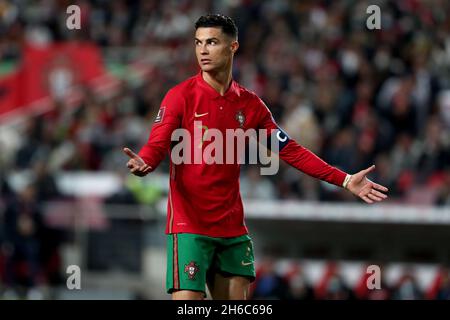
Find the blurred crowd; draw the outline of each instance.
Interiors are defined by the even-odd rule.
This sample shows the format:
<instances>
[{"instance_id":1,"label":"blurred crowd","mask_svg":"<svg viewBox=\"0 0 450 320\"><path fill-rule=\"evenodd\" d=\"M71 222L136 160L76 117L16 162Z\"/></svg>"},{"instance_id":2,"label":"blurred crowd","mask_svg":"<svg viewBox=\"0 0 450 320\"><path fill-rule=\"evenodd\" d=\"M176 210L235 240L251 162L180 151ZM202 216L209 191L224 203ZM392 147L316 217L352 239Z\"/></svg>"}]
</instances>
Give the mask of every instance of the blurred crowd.
<instances>
[{"instance_id":1,"label":"blurred crowd","mask_svg":"<svg viewBox=\"0 0 450 320\"><path fill-rule=\"evenodd\" d=\"M0 274L7 282L22 281L26 283L49 282L58 274L54 271L58 258L54 247L61 235L42 231L45 227L40 219L39 204L63 196L55 183L56 176L63 171L109 171L124 175L126 158L122 153L123 145L138 150L145 143L162 99L169 88L198 72L195 60L193 41L194 23L201 14L219 12L233 17L238 25L240 47L234 62L234 79L260 96L271 110L275 119L292 137L331 164L352 173L374 164L378 167L372 178L390 189L390 202L448 206L450 202L450 17L450 1L393 0L379 1L381 12L381 30L368 30L366 7L374 1L280 1L120 0L75 1L81 8L81 30L67 30L66 23L68 1L2 1L0 5L0 59L1 63L20 62L22 45L27 42L41 44L54 41L91 41L101 47L106 67L126 70L118 75L119 81L112 92L100 94L88 86L83 89L75 107L69 107L65 99L54 98L51 111L22 120L16 135L4 137L0 161L1 206L5 228L0 234L3 245L0 257ZM244 165L241 183L244 198L317 200L326 201L357 201L346 192L298 173L284 163L276 176L260 176L257 167ZM109 201L137 203L144 201L124 183L124 190ZM11 172L27 172L27 182L19 191L9 185ZM157 171L168 172L168 165L162 164Z\"/></svg>"},{"instance_id":2,"label":"blurred crowd","mask_svg":"<svg viewBox=\"0 0 450 320\"><path fill-rule=\"evenodd\" d=\"M121 154L121 146L128 145L138 150L145 141L162 98L169 88L197 72L193 49L193 23L202 13L219 12L232 16L238 24L240 47L234 63L234 79L262 97L281 126L295 139L333 165L352 173L374 164L378 167L372 178L389 187L392 201L445 205L449 203L450 159L450 22L448 1L380 1L382 30L369 30L366 26L366 10L368 3L363 1L114 1L80 1L82 30L68 30L65 25L65 1L3 1L3 17L0 53L2 60L15 58L20 59L20 47L24 41L93 41L105 51L105 62L123 63L140 71L140 81L134 82L123 79L111 95L98 95L86 88L76 108L67 108L62 101L54 101L53 111L27 120L18 143L1 159L3 168L19 170L36 167L40 162L52 173L61 170L122 170L124 158ZM245 167L242 179L244 197L252 198L282 198L336 201L353 201L354 197L296 172L283 163L280 172L273 177L260 177ZM123 58L122 51L133 50L132 57ZM161 170L168 171L167 166L161 166Z\"/></svg>"},{"instance_id":3,"label":"blurred crowd","mask_svg":"<svg viewBox=\"0 0 450 320\"><path fill-rule=\"evenodd\" d=\"M351 273L353 281L346 277L342 266L334 261L323 262L324 267L318 277L313 278L308 272L306 261L286 261L285 267L280 266L282 260L278 260L271 256L267 256L258 264L256 281L251 285L251 298L257 300L273 299L278 300L427 300L450 300L450 276L448 268L440 267L435 270L425 284L419 282L418 275L410 266L405 267L394 277L388 280L386 275L392 266L380 266L380 279L375 279L373 271L367 272L368 268L362 265L352 268ZM317 264L312 268L321 269Z\"/></svg>"}]
</instances>

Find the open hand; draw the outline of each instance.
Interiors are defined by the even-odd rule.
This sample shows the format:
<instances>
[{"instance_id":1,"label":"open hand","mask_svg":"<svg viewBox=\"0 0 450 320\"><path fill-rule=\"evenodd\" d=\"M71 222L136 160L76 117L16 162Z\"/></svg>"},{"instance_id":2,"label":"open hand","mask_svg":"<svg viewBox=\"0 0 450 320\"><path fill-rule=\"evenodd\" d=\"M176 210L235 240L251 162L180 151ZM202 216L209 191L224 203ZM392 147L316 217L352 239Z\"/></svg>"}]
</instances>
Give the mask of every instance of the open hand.
<instances>
[{"instance_id":1,"label":"open hand","mask_svg":"<svg viewBox=\"0 0 450 320\"><path fill-rule=\"evenodd\" d=\"M347 185L347 189L355 195L359 197L367 203L371 203L378 202L382 201L388 197L384 192L388 192L388 188L373 182L367 178L367 174L368 174L375 169L375 165L374 165L353 175Z\"/></svg>"}]
</instances>

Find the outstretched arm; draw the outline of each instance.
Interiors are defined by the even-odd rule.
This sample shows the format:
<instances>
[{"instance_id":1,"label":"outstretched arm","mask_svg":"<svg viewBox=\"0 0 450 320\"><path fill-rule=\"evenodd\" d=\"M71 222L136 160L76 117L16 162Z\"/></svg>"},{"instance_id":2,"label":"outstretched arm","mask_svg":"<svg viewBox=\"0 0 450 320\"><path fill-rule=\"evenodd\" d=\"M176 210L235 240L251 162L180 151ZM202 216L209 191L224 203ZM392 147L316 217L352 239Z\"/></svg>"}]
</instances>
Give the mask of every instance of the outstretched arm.
<instances>
[{"instance_id":1,"label":"outstretched arm","mask_svg":"<svg viewBox=\"0 0 450 320\"><path fill-rule=\"evenodd\" d=\"M128 148L124 148L123 152L130 157L127 166L133 174L140 176L144 176L155 169L163 159L169 153L172 132L180 126L184 100L180 94L172 89L167 93L162 102L160 108L153 125L147 142L137 154L132 151Z\"/></svg>"},{"instance_id":2,"label":"outstretched arm","mask_svg":"<svg viewBox=\"0 0 450 320\"><path fill-rule=\"evenodd\" d=\"M387 195L383 193L389 190L385 187L375 183L367 178L367 174L374 170L376 166L372 166L353 175L350 175L330 165L312 152L291 139L278 127L269 110L261 100L257 98L257 103L261 109L261 115L260 128L269 129L270 139L278 139L279 143L278 148L278 153L281 159L282 159L292 166L305 173L311 176L338 186L345 188L363 200L368 203L378 202L387 198Z\"/></svg>"}]
</instances>

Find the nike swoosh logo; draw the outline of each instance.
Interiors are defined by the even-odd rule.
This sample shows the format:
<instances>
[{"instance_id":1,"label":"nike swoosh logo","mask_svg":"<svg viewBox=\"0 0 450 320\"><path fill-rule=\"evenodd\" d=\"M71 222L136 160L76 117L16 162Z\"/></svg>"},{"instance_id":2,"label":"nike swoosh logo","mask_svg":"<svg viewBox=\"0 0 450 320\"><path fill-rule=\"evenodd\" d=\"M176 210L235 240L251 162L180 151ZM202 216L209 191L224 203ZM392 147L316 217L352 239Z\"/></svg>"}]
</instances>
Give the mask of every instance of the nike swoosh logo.
<instances>
[{"instance_id":1,"label":"nike swoosh logo","mask_svg":"<svg viewBox=\"0 0 450 320\"><path fill-rule=\"evenodd\" d=\"M241 261L241 264L244 266L250 265L253 263L251 262L247 262Z\"/></svg>"},{"instance_id":2,"label":"nike swoosh logo","mask_svg":"<svg viewBox=\"0 0 450 320\"><path fill-rule=\"evenodd\" d=\"M201 114L197 114L195 111L194 116L195 117L200 117L204 116L208 114L208 112Z\"/></svg>"}]
</instances>

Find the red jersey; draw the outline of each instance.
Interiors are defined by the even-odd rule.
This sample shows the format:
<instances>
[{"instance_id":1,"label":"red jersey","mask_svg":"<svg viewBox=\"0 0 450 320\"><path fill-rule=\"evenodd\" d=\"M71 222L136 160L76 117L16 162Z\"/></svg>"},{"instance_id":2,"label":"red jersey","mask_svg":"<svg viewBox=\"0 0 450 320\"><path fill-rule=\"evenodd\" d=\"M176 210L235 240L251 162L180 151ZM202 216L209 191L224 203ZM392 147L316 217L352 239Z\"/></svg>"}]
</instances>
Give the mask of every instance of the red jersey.
<instances>
[{"instance_id":1,"label":"red jersey","mask_svg":"<svg viewBox=\"0 0 450 320\"><path fill-rule=\"evenodd\" d=\"M269 110L258 96L233 81L226 93L222 96L204 80L201 72L169 90L163 100L146 145L140 150L139 155L154 170L173 147L171 137L175 129L184 128L194 137L194 121L201 121L204 130L214 128L226 135L226 129L266 129L270 132L280 131L276 136L283 142L278 152L280 158L304 173L341 187L347 174L326 163L310 151L284 135L280 135L281 130L275 122ZM170 159L170 188L168 197L166 233L191 233L217 237L233 237L248 233L244 220L243 206L239 189L240 163L227 164L187 163L176 164ZM191 148L207 148L207 143L199 145L197 141L192 141Z\"/></svg>"}]
</instances>

